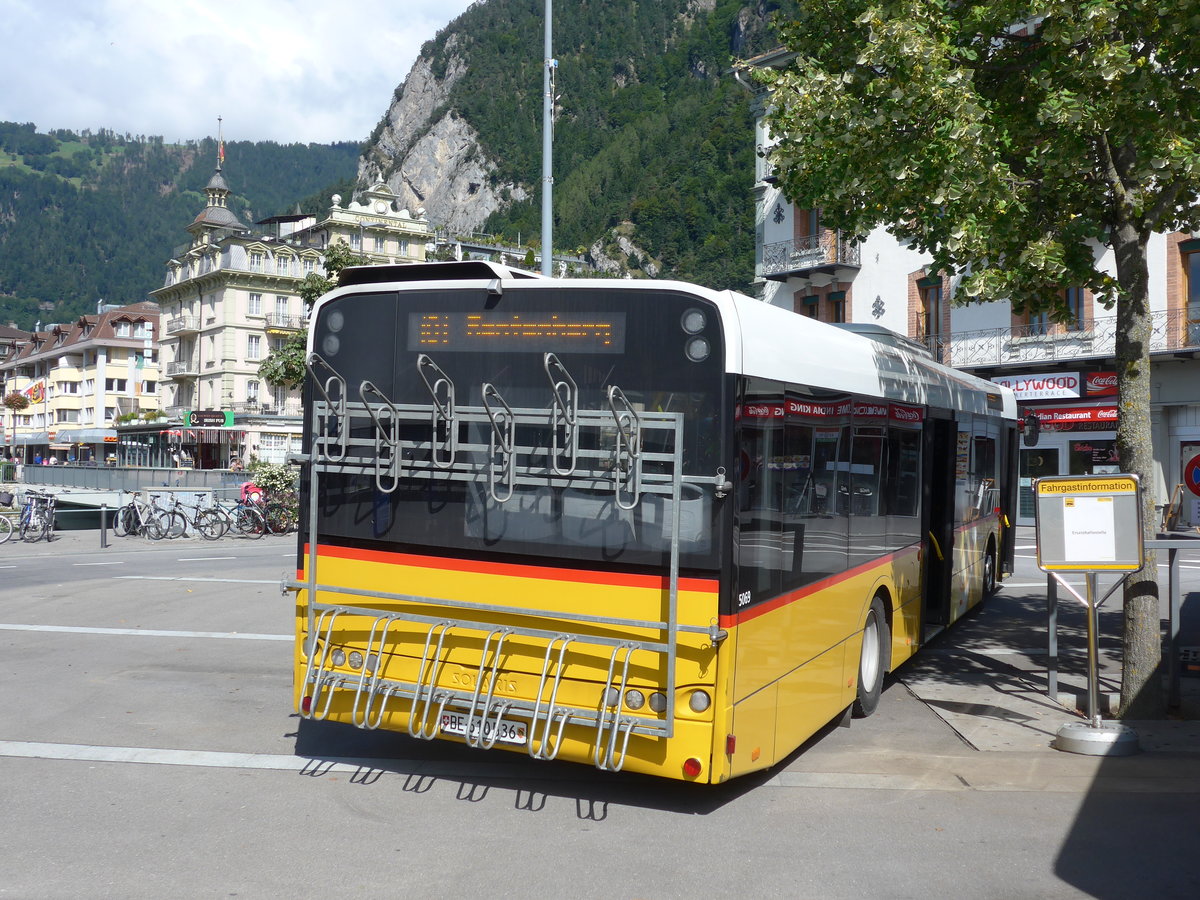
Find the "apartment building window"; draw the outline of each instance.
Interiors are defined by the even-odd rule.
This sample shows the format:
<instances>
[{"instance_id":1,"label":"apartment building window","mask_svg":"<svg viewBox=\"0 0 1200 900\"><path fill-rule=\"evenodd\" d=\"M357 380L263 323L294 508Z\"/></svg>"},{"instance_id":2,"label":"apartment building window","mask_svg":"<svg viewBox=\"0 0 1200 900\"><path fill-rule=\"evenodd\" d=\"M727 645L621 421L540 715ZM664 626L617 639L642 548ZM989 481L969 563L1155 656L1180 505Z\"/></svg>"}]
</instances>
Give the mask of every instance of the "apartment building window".
<instances>
[{"instance_id":1,"label":"apartment building window","mask_svg":"<svg viewBox=\"0 0 1200 900\"><path fill-rule=\"evenodd\" d=\"M385 252L386 248L386 238L381 235L374 236L374 251L381 254Z\"/></svg>"},{"instance_id":2,"label":"apartment building window","mask_svg":"<svg viewBox=\"0 0 1200 900\"><path fill-rule=\"evenodd\" d=\"M56 411L56 421L59 425L68 423L75 424L79 422L79 410L60 409Z\"/></svg>"},{"instance_id":3,"label":"apartment building window","mask_svg":"<svg viewBox=\"0 0 1200 900\"><path fill-rule=\"evenodd\" d=\"M125 338L132 337L132 323L128 321L119 321L114 324L114 333L116 337L123 337Z\"/></svg>"},{"instance_id":4,"label":"apartment building window","mask_svg":"<svg viewBox=\"0 0 1200 900\"><path fill-rule=\"evenodd\" d=\"M846 322L845 311L845 292L834 292L828 295L829 307L829 321L833 323L842 323Z\"/></svg>"},{"instance_id":5,"label":"apartment building window","mask_svg":"<svg viewBox=\"0 0 1200 900\"><path fill-rule=\"evenodd\" d=\"M106 392L117 393L125 393L127 390L127 380L123 378L107 378L105 381L105 388Z\"/></svg>"},{"instance_id":6,"label":"apartment building window","mask_svg":"<svg viewBox=\"0 0 1200 900\"><path fill-rule=\"evenodd\" d=\"M247 353L246 358L250 361L255 361L261 359L261 352L262 340L260 335L247 335Z\"/></svg>"},{"instance_id":7,"label":"apartment building window","mask_svg":"<svg viewBox=\"0 0 1200 900\"><path fill-rule=\"evenodd\" d=\"M260 382L256 380L249 380L246 387L247 401L252 404L257 404L259 400Z\"/></svg>"},{"instance_id":8,"label":"apartment building window","mask_svg":"<svg viewBox=\"0 0 1200 900\"><path fill-rule=\"evenodd\" d=\"M264 269L264 254L260 251L252 251L249 255L249 260L250 270L253 272L262 272Z\"/></svg>"},{"instance_id":9,"label":"apartment building window","mask_svg":"<svg viewBox=\"0 0 1200 900\"><path fill-rule=\"evenodd\" d=\"M361 251L362 247L362 237L361 233L352 233L350 236L350 244L351 250L357 251Z\"/></svg>"},{"instance_id":10,"label":"apartment building window","mask_svg":"<svg viewBox=\"0 0 1200 900\"><path fill-rule=\"evenodd\" d=\"M819 318L819 299L816 295L804 297L801 303L801 313L806 316L815 319Z\"/></svg>"},{"instance_id":11,"label":"apartment building window","mask_svg":"<svg viewBox=\"0 0 1200 900\"><path fill-rule=\"evenodd\" d=\"M289 310L289 297L282 295L276 295L275 300L275 313L277 317L283 318L287 317Z\"/></svg>"},{"instance_id":12,"label":"apartment building window","mask_svg":"<svg viewBox=\"0 0 1200 900\"><path fill-rule=\"evenodd\" d=\"M277 411L282 410L286 403L288 396L288 389L280 385L274 385L272 388L272 395L273 403Z\"/></svg>"},{"instance_id":13,"label":"apartment building window","mask_svg":"<svg viewBox=\"0 0 1200 900\"><path fill-rule=\"evenodd\" d=\"M1200 245L1186 252L1183 258L1186 286L1186 305L1185 309L1186 337L1189 346L1200 345ZM1192 247L1195 242L1188 242L1184 247Z\"/></svg>"},{"instance_id":14,"label":"apartment building window","mask_svg":"<svg viewBox=\"0 0 1200 900\"><path fill-rule=\"evenodd\" d=\"M399 240L399 255L404 256L409 256L409 241L406 237Z\"/></svg>"},{"instance_id":15,"label":"apartment building window","mask_svg":"<svg viewBox=\"0 0 1200 900\"><path fill-rule=\"evenodd\" d=\"M1086 329L1086 290L1080 286L1067 289L1064 293L1066 306L1069 311L1070 317L1065 327L1069 331L1080 331Z\"/></svg>"},{"instance_id":16,"label":"apartment building window","mask_svg":"<svg viewBox=\"0 0 1200 900\"><path fill-rule=\"evenodd\" d=\"M1027 311L1022 314L1022 330L1024 335L1029 336L1044 336L1050 331L1050 321L1048 313L1044 312L1037 312Z\"/></svg>"},{"instance_id":17,"label":"apartment building window","mask_svg":"<svg viewBox=\"0 0 1200 900\"><path fill-rule=\"evenodd\" d=\"M304 275L306 276L315 272L315 260L311 258L304 258L302 261L302 270Z\"/></svg>"},{"instance_id":18,"label":"apartment building window","mask_svg":"<svg viewBox=\"0 0 1200 900\"><path fill-rule=\"evenodd\" d=\"M923 338L928 342L940 342L943 337L943 326L944 306L945 302L942 279L938 278L921 279L918 285L920 295L921 333Z\"/></svg>"},{"instance_id":19,"label":"apartment building window","mask_svg":"<svg viewBox=\"0 0 1200 900\"><path fill-rule=\"evenodd\" d=\"M248 315L255 316L262 315L262 297L261 293L250 293L248 303Z\"/></svg>"},{"instance_id":20,"label":"apartment building window","mask_svg":"<svg viewBox=\"0 0 1200 900\"><path fill-rule=\"evenodd\" d=\"M291 256L281 255L276 257L276 270L277 274L290 274Z\"/></svg>"}]
</instances>

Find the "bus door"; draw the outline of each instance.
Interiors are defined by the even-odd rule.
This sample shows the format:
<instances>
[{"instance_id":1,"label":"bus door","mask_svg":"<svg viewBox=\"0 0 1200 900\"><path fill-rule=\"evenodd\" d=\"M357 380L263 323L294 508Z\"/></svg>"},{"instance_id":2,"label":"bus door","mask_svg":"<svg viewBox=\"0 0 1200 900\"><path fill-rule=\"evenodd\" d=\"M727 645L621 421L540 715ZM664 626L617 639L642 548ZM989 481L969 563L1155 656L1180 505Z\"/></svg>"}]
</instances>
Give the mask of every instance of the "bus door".
<instances>
[{"instance_id":1,"label":"bus door","mask_svg":"<svg viewBox=\"0 0 1200 900\"><path fill-rule=\"evenodd\" d=\"M929 409L929 418L924 429L923 468L923 524L926 542L922 622L924 627L923 642L949 624L955 524L954 494L957 452L957 424L944 413Z\"/></svg>"}]
</instances>

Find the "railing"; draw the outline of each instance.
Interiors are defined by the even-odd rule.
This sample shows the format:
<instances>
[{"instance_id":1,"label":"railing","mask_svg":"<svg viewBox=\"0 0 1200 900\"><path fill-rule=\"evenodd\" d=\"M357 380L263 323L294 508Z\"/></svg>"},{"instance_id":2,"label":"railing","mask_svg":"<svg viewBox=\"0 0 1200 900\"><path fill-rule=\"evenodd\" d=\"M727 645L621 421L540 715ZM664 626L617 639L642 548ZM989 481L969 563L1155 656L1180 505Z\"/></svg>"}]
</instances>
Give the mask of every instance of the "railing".
<instances>
[{"instance_id":1,"label":"railing","mask_svg":"<svg viewBox=\"0 0 1200 900\"><path fill-rule=\"evenodd\" d=\"M169 319L164 330L167 335L198 331L199 329L199 321L198 317L192 316L181 316Z\"/></svg>"},{"instance_id":2,"label":"railing","mask_svg":"<svg viewBox=\"0 0 1200 900\"><path fill-rule=\"evenodd\" d=\"M272 415L297 416L302 415L302 404L299 399L288 400L281 404L268 401L259 401L255 400L235 402L228 404L228 410L237 413Z\"/></svg>"},{"instance_id":3,"label":"railing","mask_svg":"<svg viewBox=\"0 0 1200 900\"><path fill-rule=\"evenodd\" d=\"M222 469L207 470L141 467L85 466L62 465L51 466L23 465L20 480L26 484L104 491L135 490L150 486L159 486L228 489L245 482L248 478L245 472L232 472Z\"/></svg>"},{"instance_id":4,"label":"railing","mask_svg":"<svg viewBox=\"0 0 1200 900\"><path fill-rule=\"evenodd\" d=\"M826 266L841 265L859 267L861 257L859 245L842 237L840 232L827 231L820 234L793 240L764 244L760 275L767 278L784 276Z\"/></svg>"},{"instance_id":5,"label":"railing","mask_svg":"<svg viewBox=\"0 0 1200 900\"><path fill-rule=\"evenodd\" d=\"M167 377L190 376L198 375L199 371L199 366L197 361L188 361L176 361L168 363L166 369Z\"/></svg>"},{"instance_id":6,"label":"railing","mask_svg":"<svg viewBox=\"0 0 1200 900\"><path fill-rule=\"evenodd\" d=\"M283 314L271 313L266 315L266 328L273 329L298 331L306 328L306 320L304 316L300 315L289 315Z\"/></svg>"},{"instance_id":7,"label":"railing","mask_svg":"<svg viewBox=\"0 0 1200 900\"><path fill-rule=\"evenodd\" d=\"M930 348L936 358L958 368L1021 364L1109 357L1115 353L1117 316L1096 319L1088 329L1070 330L1060 325L1030 325L953 333L949 335L918 338ZM1185 310L1158 311L1151 315L1150 353L1200 349L1200 322L1188 321Z\"/></svg>"}]
</instances>

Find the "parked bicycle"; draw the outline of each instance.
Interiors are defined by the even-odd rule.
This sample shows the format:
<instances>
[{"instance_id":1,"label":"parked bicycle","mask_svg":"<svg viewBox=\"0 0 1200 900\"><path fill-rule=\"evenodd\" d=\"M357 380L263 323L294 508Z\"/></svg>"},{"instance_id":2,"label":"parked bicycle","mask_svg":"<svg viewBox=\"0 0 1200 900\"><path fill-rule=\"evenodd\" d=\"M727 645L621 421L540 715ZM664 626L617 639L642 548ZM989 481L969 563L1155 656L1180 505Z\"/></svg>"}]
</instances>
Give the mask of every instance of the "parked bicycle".
<instances>
[{"instance_id":1,"label":"parked bicycle","mask_svg":"<svg viewBox=\"0 0 1200 900\"><path fill-rule=\"evenodd\" d=\"M32 543L44 539L50 542L53 538L56 497L51 494L42 494L31 490L26 493L19 521L19 536L24 541Z\"/></svg>"},{"instance_id":2,"label":"parked bicycle","mask_svg":"<svg viewBox=\"0 0 1200 900\"><path fill-rule=\"evenodd\" d=\"M213 505L200 511L195 520L196 530L206 539L215 540L230 532L245 537L256 539L261 538L268 530L267 522L258 506L247 501L240 501L230 507L216 500Z\"/></svg>"},{"instance_id":3,"label":"parked bicycle","mask_svg":"<svg viewBox=\"0 0 1200 900\"><path fill-rule=\"evenodd\" d=\"M10 512L0 512L0 544L6 543L11 538L14 531L13 519ZM0 509L11 511L14 510L14 495L10 492L4 491L0 493Z\"/></svg>"},{"instance_id":4,"label":"parked bicycle","mask_svg":"<svg viewBox=\"0 0 1200 900\"><path fill-rule=\"evenodd\" d=\"M156 509L153 498L148 502L142 500L139 492L129 491L121 491L122 498L126 493L130 495L129 503L119 507L116 511L113 522L113 530L117 537L142 535L152 540L161 540L164 535L159 519L160 511Z\"/></svg>"}]
</instances>

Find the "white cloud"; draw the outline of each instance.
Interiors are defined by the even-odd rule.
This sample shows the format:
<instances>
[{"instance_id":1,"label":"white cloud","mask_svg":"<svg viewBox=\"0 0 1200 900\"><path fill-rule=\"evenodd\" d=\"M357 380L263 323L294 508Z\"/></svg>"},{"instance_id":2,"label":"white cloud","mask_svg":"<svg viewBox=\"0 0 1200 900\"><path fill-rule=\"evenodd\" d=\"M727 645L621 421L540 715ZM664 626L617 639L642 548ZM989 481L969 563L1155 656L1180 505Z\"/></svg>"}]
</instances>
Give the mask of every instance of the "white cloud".
<instances>
[{"instance_id":1,"label":"white cloud","mask_svg":"<svg viewBox=\"0 0 1200 900\"><path fill-rule=\"evenodd\" d=\"M226 140L273 140L283 142L363 141L386 110L395 88L404 80L422 45L471 4L471 0L349 0L343 4L307 0L242 0L238 3L215 3L210 0L0 0L0 21L5 24L4 90L0 96L0 120L35 122L40 130L109 128L120 133L159 135L170 141L216 135L218 115L223 117Z\"/></svg>"}]
</instances>

